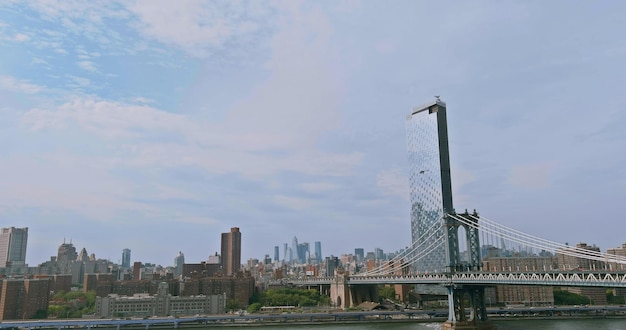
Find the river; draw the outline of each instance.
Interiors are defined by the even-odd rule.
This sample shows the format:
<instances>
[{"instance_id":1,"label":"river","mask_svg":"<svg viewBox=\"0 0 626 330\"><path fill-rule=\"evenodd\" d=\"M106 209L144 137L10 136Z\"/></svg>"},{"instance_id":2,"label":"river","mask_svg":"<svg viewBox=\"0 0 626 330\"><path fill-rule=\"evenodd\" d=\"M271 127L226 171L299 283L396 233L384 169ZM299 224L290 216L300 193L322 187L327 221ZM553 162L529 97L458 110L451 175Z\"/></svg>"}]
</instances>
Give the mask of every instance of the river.
<instances>
[{"instance_id":1,"label":"river","mask_svg":"<svg viewBox=\"0 0 626 330\"><path fill-rule=\"evenodd\" d=\"M497 325L499 330L526 330L530 329L539 330L626 330L626 318L596 319L586 319L578 318L576 319L546 319L502 320L492 322ZM265 326L256 326L252 328L256 330L282 329L315 330L328 330L332 329L347 330L376 330L380 329L389 330L433 330L441 328L441 323L413 323L409 322L395 323L368 323L364 322L353 324L326 324L300 325L292 324Z\"/></svg>"}]
</instances>

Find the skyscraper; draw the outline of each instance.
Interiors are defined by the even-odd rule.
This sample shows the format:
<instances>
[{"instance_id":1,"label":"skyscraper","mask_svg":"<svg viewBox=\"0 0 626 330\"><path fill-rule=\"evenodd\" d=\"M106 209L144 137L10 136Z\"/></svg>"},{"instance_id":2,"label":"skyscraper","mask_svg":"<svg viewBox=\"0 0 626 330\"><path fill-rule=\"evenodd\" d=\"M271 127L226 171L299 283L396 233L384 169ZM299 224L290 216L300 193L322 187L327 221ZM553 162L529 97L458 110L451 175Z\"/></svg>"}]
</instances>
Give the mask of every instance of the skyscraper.
<instances>
[{"instance_id":1,"label":"skyscraper","mask_svg":"<svg viewBox=\"0 0 626 330\"><path fill-rule=\"evenodd\" d=\"M17 266L21 266L25 265L28 233L28 227L22 228L9 227L0 229L0 267Z\"/></svg>"},{"instance_id":2,"label":"skyscraper","mask_svg":"<svg viewBox=\"0 0 626 330\"><path fill-rule=\"evenodd\" d=\"M222 233L221 248L221 253L222 269L225 275L232 275L240 270L241 262L241 234L238 227L233 227L230 232L226 233Z\"/></svg>"},{"instance_id":3,"label":"skyscraper","mask_svg":"<svg viewBox=\"0 0 626 330\"><path fill-rule=\"evenodd\" d=\"M298 240L296 236L294 236L292 242L291 251L291 262L296 262L296 264L299 260Z\"/></svg>"},{"instance_id":4,"label":"skyscraper","mask_svg":"<svg viewBox=\"0 0 626 330\"><path fill-rule=\"evenodd\" d=\"M321 242L319 241L317 241L313 244L315 244L315 258L317 262L321 262L322 261L322 257Z\"/></svg>"},{"instance_id":5,"label":"skyscraper","mask_svg":"<svg viewBox=\"0 0 626 330\"><path fill-rule=\"evenodd\" d=\"M183 266L185 262L184 254L180 251L179 250L179 254L175 257L174 262L176 268L175 273L176 276L180 276L182 274L183 270Z\"/></svg>"},{"instance_id":6,"label":"skyscraper","mask_svg":"<svg viewBox=\"0 0 626 330\"><path fill-rule=\"evenodd\" d=\"M69 262L76 261L78 255L76 249L71 242L67 244L65 241L59 246L58 251L57 258L57 262Z\"/></svg>"},{"instance_id":7,"label":"skyscraper","mask_svg":"<svg viewBox=\"0 0 626 330\"><path fill-rule=\"evenodd\" d=\"M280 260L279 257L279 246L275 246L274 249L274 261L277 262Z\"/></svg>"},{"instance_id":8,"label":"skyscraper","mask_svg":"<svg viewBox=\"0 0 626 330\"><path fill-rule=\"evenodd\" d=\"M355 248L355 258L357 262L361 262L364 261L365 253L363 248Z\"/></svg>"},{"instance_id":9,"label":"skyscraper","mask_svg":"<svg viewBox=\"0 0 626 330\"><path fill-rule=\"evenodd\" d=\"M416 253L421 253L424 249L433 248L425 242L434 242L440 239L447 240L442 218L446 212L453 212L446 112L446 104L437 98L435 101L413 109L411 114L407 116L407 132L409 167L410 175L411 221L412 244L423 244L421 249ZM438 272L445 271L448 264L446 253L447 244L442 244L420 258L414 266L419 271Z\"/></svg>"},{"instance_id":10,"label":"skyscraper","mask_svg":"<svg viewBox=\"0 0 626 330\"><path fill-rule=\"evenodd\" d=\"M122 254L122 265L121 263L122 268L127 269L131 268L130 267L131 255L131 250L127 248L124 248Z\"/></svg>"}]
</instances>

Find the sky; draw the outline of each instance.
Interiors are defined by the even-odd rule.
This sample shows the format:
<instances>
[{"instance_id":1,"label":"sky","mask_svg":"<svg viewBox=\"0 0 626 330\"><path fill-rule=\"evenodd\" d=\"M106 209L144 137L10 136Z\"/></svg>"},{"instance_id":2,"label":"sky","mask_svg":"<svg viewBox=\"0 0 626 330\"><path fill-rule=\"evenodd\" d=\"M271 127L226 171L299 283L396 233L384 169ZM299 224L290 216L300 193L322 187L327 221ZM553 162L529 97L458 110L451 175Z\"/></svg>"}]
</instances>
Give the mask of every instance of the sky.
<instances>
[{"instance_id":1,"label":"sky","mask_svg":"<svg viewBox=\"0 0 626 330\"><path fill-rule=\"evenodd\" d=\"M433 100L438 94L447 105L455 209L476 209L482 216L533 235L560 242L597 244L603 251L626 242L626 221L621 208L626 199L626 42L626 3L619 1L222 1L97 1L1 1L0 6L0 227L29 227L27 263L34 266L53 257L64 240L99 257L119 263L124 247L132 250L131 260L171 266L180 250L188 262L199 262L220 251L220 234L238 226L242 233L242 261L263 257L297 237L300 242L322 241L323 256L354 253L354 247L389 252L411 245L406 128L406 117L413 107Z\"/></svg>"}]
</instances>

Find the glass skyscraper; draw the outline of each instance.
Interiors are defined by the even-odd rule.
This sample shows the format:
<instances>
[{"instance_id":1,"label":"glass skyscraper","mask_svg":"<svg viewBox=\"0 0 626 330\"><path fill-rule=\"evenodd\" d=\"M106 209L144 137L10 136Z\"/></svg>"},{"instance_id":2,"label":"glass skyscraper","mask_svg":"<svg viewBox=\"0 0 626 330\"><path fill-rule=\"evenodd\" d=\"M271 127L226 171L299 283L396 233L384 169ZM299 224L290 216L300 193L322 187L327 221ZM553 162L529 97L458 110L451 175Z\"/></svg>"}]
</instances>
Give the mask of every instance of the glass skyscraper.
<instances>
[{"instance_id":1,"label":"glass skyscraper","mask_svg":"<svg viewBox=\"0 0 626 330\"><path fill-rule=\"evenodd\" d=\"M446 113L446 104L437 98L435 101L413 109L411 114L407 116L407 132L411 210L411 222L412 244L422 246L414 254L424 256L412 265L418 272L444 272L449 263L446 251L448 245L443 217L446 212L453 212ZM431 247L431 242L436 242L444 239L446 243Z\"/></svg>"},{"instance_id":2,"label":"glass skyscraper","mask_svg":"<svg viewBox=\"0 0 626 330\"><path fill-rule=\"evenodd\" d=\"M122 265L121 263L122 268L127 269L131 268L130 267L131 257L131 250L127 248L124 248L122 252Z\"/></svg>"}]
</instances>

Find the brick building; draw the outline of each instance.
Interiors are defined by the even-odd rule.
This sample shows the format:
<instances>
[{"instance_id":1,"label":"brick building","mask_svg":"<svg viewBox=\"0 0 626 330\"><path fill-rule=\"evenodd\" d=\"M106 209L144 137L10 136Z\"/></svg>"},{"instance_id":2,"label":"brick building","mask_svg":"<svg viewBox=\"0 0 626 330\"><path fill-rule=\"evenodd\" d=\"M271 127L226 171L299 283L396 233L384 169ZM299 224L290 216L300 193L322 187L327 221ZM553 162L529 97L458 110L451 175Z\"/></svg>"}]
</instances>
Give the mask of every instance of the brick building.
<instances>
[{"instance_id":1,"label":"brick building","mask_svg":"<svg viewBox=\"0 0 626 330\"><path fill-rule=\"evenodd\" d=\"M5 279L0 282L0 320L6 320L29 319L43 316L47 312L49 300L49 292L50 280L47 278L42 278L38 279Z\"/></svg>"}]
</instances>

